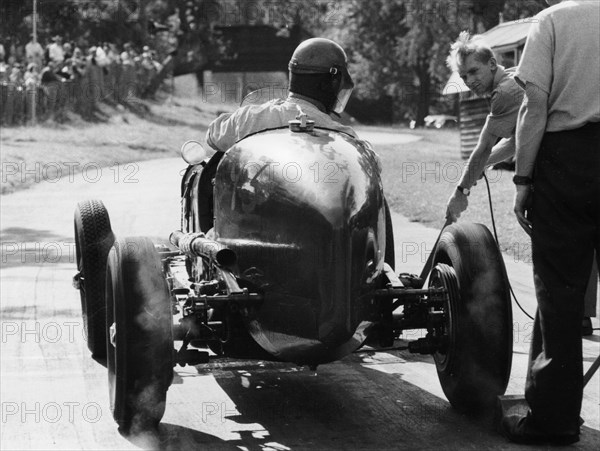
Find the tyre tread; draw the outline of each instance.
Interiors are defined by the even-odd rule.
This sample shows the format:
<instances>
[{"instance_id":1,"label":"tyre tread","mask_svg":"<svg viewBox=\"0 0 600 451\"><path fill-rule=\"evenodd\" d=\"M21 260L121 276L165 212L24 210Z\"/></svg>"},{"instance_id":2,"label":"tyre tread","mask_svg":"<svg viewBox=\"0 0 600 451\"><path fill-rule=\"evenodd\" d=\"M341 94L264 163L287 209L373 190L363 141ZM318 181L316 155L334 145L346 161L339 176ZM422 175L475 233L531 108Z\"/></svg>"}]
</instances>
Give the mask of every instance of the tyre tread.
<instances>
[{"instance_id":1,"label":"tyre tread","mask_svg":"<svg viewBox=\"0 0 600 451\"><path fill-rule=\"evenodd\" d=\"M80 291L81 297L83 322L88 348L96 359L106 357L105 316L105 283L106 261L110 248L114 240L108 213L102 201L93 199L79 202L75 214L75 226L76 240L79 244L77 265L79 271L83 272L84 280L84 291Z\"/></svg>"}]
</instances>

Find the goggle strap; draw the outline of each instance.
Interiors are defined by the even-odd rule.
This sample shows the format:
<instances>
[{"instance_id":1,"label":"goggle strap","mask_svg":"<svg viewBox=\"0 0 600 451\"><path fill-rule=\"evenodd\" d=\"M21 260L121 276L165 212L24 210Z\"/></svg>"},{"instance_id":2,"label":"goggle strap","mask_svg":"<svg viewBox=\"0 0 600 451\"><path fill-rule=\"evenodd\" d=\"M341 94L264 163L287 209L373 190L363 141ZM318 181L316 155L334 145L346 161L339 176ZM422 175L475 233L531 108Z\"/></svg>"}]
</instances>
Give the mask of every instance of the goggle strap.
<instances>
[{"instance_id":1,"label":"goggle strap","mask_svg":"<svg viewBox=\"0 0 600 451\"><path fill-rule=\"evenodd\" d=\"M288 67L291 72L296 73L310 73L306 71L309 71L315 73L329 73L334 75L338 73L339 71L338 67L334 66L327 68L320 66L302 65L292 61L291 60Z\"/></svg>"}]
</instances>

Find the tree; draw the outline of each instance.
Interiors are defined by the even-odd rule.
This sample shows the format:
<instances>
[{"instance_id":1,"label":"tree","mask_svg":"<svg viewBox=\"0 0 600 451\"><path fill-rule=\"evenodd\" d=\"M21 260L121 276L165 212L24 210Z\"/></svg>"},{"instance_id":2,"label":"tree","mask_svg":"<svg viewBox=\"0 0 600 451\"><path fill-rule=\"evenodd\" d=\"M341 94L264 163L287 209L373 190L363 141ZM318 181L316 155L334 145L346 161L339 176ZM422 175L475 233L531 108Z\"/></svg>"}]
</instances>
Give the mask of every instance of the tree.
<instances>
[{"instance_id":1,"label":"tree","mask_svg":"<svg viewBox=\"0 0 600 451\"><path fill-rule=\"evenodd\" d=\"M450 99L437 96L451 73L445 63L451 44L462 30L467 30L474 34L481 33L498 24L502 12L505 20L513 20L534 15L545 7L544 0L374 0L367 2L358 0L350 0L342 4L339 14L342 21L329 31L329 35L349 50L352 71L356 84L355 92L359 98L374 99L389 96L393 98L395 119L416 118L417 125L422 125L432 105L448 106Z\"/></svg>"},{"instance_id":2,"label":"tree","mask_svg":"<svg viewBox=\"0 0 600 451\"><path fill-rule=\"evenodd\" d=\"M402 119L410 116L416 117L417 125L423 124L439 85L447 80L449 73L445 63L450 43L458 34L458 22L456 12L451 2L446 0L372 0L368 2L353 0L344 5L342 25L331 35L350 51L351 69L356 79L357 95L362 98L378 98L386 95L393 97L395 119Z\"/></svg>"},{"instance_id":3,"label":"tree","mask_svg":"<svg viewBox=\"0 0 600 451\"><path fill-rule=\"evenodd\" d=\"M43 43L56 34L63 36L65 40L72 40L83 45L93 45L99 42L109 41L120 44L130 40L141 44L142 27L139 23L139 16L145 1L133 0L99 0L92 2L82 2L74 0L37 0L38 26L39 40ZM0 4L0 16L2 20L2 30L11 36L15 42L23 44L27 42L32 31L33 17L33 0L22 1L12 0L3 0Z\"/></svg>"},{"instance_id":4,"label":"tree","mask_svg":"<svg viewBox=\"0 0 600 451\"><path fill-rule=\"evenodd\" d=\"M534 16L548 6L545 0L507 0L504 2L503 19L508 21L521 19Z\"/></svg>"}]
</instances>

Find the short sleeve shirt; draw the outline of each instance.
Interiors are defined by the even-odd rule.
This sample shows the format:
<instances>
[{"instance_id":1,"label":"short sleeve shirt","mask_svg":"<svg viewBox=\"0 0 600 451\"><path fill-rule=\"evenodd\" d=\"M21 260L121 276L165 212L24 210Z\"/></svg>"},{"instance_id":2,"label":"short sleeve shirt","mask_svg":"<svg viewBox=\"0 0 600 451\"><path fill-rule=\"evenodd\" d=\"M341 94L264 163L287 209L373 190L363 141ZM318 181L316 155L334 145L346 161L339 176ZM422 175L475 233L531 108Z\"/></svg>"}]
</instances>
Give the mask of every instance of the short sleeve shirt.
<instances>
[{"instance_id":1,"label":"short sleeve shirt","mask_svg":"<svg viewBox=\"0 0 600 451\"><path fill-rule=\"evenodd\" d=\"M288 97L286 100L278 99L259 105L250 105L244 106L232 113L222 114L209 125L206 137L207 144L218 151L225 152L237 142L247 136L264 130L287 126L289 121L295 119L302 110L310 119L315 121L315 126L343 132L356 138L355 133L351 127L345 126L334 120L311 103L302 99Z\"/></svg>"},{"instance_id":2,"label":"short sleeve shirt","mask_svg":"<svg viewBox=\"0 0 600 451\"><path fill-rule=\"evenodd\" d=\"M25 46L25 50L27 61L30 62L36 63L38 67L38 70L41 70L42 63L44 52L43 48L39 42L35 42L35 43L31 41Z\"/></svg>"},{"instance_id":3,"label":"short sleeve shirt","mask_svg":"<svg viewBox=\"0 0 600 451\"><path fill-rule=\"evenodd\" d=\"M495 76L494 83L494 88L491 97L491 109L486 121L485 126L489 132L496 136L507 138L514 136L515 132L518 114L524 95L524 91L514 79L515 68L504 69L502 66L498 66L498 70Z\"/></svg>"},{"instance_id":4,"label":"short sleeve shirt","mask_svg":"<svg viewBox=\"0 0 600 451\"><path fill-rule=\"evenodd\" d=\"M523 55L515 77L520 84L532 83L548 94L548 116L546 130L552 132L579 128L587 123L600 121L600 2L595 0L585 1L564 1L545 10L534 17L525 46Z\"/></svg>"},{"instance_id":5,"label":"short sleeve shirt","mask_svg":"<svg viewBox=\"0 0 600 451\"><path fill-rule=\"evenodd\" d=\"M56 63L61 64L64 60L64 51L61 45L56 43L54 43L49 46L49 58Z\"/></svg>"}]
</instances>

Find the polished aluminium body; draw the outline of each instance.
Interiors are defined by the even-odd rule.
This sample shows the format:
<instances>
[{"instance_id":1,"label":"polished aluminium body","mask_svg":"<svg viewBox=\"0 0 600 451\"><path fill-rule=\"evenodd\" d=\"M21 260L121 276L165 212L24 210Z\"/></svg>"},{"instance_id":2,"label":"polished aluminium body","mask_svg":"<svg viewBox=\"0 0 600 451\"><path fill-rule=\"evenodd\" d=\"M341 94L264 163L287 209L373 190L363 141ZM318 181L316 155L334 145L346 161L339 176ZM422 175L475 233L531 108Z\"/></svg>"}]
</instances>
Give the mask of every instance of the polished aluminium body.
<instances>
[{"instance_id":1,"label":"polished aluminium body","mask_svg":"<svg viewBox=\"0 0 600 451\"><path fill-rule=\"evenodd\" d=\"M250 309L246 318L250 334L264 349L277 358L298 363L317 364L339 359L361 345L373 323L373 306L369 294L380 283L385 245L384 204L382 187L377 160L373 152L361 142L342 133L316 129L310 132L295 133L284 129L257 134L245 139L230 149L220 162L215 179L215 239L238 254L239 275L252 281L264 294L264 303L258 308Z\"/></svg>"}]
</instances>

